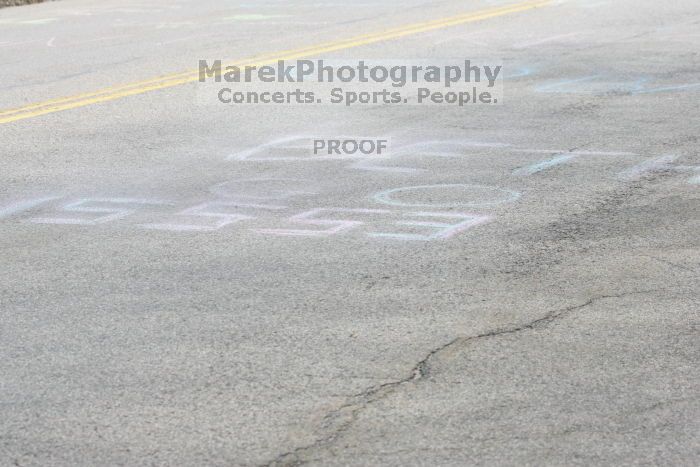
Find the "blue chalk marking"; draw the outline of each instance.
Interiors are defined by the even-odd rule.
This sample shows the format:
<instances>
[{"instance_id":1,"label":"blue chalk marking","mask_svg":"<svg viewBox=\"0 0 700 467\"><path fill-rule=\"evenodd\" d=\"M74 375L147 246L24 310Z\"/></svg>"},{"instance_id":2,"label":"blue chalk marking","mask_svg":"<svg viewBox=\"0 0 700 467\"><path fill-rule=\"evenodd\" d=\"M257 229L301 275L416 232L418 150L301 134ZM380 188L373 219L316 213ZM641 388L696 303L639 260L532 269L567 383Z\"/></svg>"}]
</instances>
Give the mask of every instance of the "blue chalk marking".
<instances>
[{"instance_id":1,"label":"blue chalk marking","mask_svg":"<svg viewBox=\"0 0 700 467\"><path fill-rule=\"evenodd\" d=\"M517 169L513 171L513 175L521 175L526 176L535 174L564 163L578 157L578 154L563 154L555 157L551 159L542 161L529 166Z\"/></svg>"},{"instance_id":2,"label":"blue chalk marking","mask_svg":"<svg viewBox=\"0 0 700 467\"><path fill-rule=\"evenodd\" d=\"M637 91L634 93L639 94L653 93L662 92L669 92L690 89L695 89L700 88L700 83L694 83L692 84L680 85L663 87L653 88Z\"/></svg>"},{"instance_id":3,"label":"blue chalk marking","mask_svg":"<svg viewBox=\"0 0 700 467\"><path fill-rule=\"evenodd\" d=\"M607 76L598 74L569 80L563 80L535 87L536 92L555 93L567 93L600 94L614 91L621 92L627 92L632 94L636 94L643 91L649 78L640 78L635 81L629 82L622 81L616 82L612 82L600 81L598 84L604 89L592 89L577 85L580 83L588 83L599 78L605 78Z\"/></svg>"},{"instance_id":4,"label":"blue chalk marking","mask_svg":"<svg viewBox=\"0 0 700 467\"><path fill-rule=\"evenodd\" d=\"M700 174L700 166L679 165L674 168L677 170L683 172L694 172ZM693 184L700 184L700 175L690 177L692 178L688 179L688 183Z\"/></svg>"},{"instance_id":5,"label":"blue chalk marking","mask_svg":"<svg viewBox=\"0 0 700 467\"><path fill-rule=\"evenodd\" d=\"M534 69L527 67L523 67L511 74L507 74L505 77L510 79L523 77L531 75L534 73Z\"/></svg>"},{"instance_id":6,"label":"blue chalk marking","mask_svg":"<svg viewBox=\"0 0 700 467\"><path fill-rule=\"evenodd\" d=\"M418 241L430 241L434 239L429 236L422 235L416 234L400 234L378 233L369 233L367 234L369 237L380 238L387 238L399 240Z\"/></svg>"},{"instance_id":7,"label":"blue chalk marking","mask_svg":"<svg viewBox=\"0 0 700 467\"><path fill-rule=\"evenodd\" d=\"M650 78L641 78L630 82L600 82L600 86L607 86L607 92L614 91L627 92L634 95L641 94L648 94L664 92L669 92L700 89L700 83L694 83L647 88ZM574 79L558 81L534 87L537 92L552 93L576 93L593 94L606 92L603 88L599 90L589 89L579 85L581 83L588 83L599 78L606 77L602 75L592 75Z\"/></svg>"},{"instance_id":8,"label":"blue chalk marking","mask_svg":"<svg viewBox=\"0 0 700 467\"><path fill-rule=\"evenodd\" d=\"M436 185L428 185L401 187L387 190L378 193L373 196L374 201L380 203L394 206L409 207L451 208L458 207L466 207L489 206L517 201L522 196L519 192L490 186L480 185L456 184L438 184ZM435 188L463 188L481 191L487 190L499 193L499 196L490 201L460 202L440 204L424 203L408 203L395 200L391 197L394 193L420 190L433 189Z\"/></svg>"},{"instance_id":9,"label":"blue chalk marking","mask_svg":"<svg viewBox=\"0 0 700 467\"><path fill-rule=\"evenodd\" d=\"M565 86L571 84L583 82L590 81L601 76L599 75L592 75L585 77L567 80L558 81L556 82L544 85L536 86L535 90L539 92L553 92L557 93L564 92L572 92L568 90L557 90L557 89Z\"/></svg>"},{"instance_id":10,"label":"blue chalk marking","mask_svg":"<svg viewBox=\"0 0 700 467\"><path fill-rule=\"evenodd\" d=\"M619 173L618 178L622 180L632 181L637 180L650 173L674 170L671 164L679 157L676 155L665 155L660 157L646 160L634 166Z\"/></svg>"},{"instance_id":11,"label":"blue chalk marking","mask_svg":"<svg viewBox=\"0 0 700 467\"><path fill-rule=\"evenodd\" d=\"M633 94L637 94L641 92L643 92L646 83L649 82L649 78L640 78L632 84L629 91Z\"/></svg>"}]
</instances>

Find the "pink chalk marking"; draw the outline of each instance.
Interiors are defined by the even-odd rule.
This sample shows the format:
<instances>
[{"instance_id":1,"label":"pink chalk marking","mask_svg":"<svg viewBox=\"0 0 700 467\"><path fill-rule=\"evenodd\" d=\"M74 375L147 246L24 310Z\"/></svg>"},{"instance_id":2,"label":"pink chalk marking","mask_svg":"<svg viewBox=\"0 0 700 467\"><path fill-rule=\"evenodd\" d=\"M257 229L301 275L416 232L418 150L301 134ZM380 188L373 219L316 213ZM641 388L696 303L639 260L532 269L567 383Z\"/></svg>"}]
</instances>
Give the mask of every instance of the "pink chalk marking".
<instances>
[{"instance_id":1,"label":"pink chalk marking","mask_svg":"<svg viewBox=\"0 0 700 467\"><path fill-rule=\"evenodd\" d=\"M287 178L261 177L263 178L241 179L237 179L224 182L211 186L208 190L213 194L225 198L235 198L239 200L287 200L294 197L317 195L318 192L301 189L290 189L283 185L292 183L298 185L298 188L313 186L314 182L305 179ZM250 185L260 193L255 194L250 194ZM271 188L276 184L282 184L281 188L275 189ZM263 187L271 187L266 189Z\"/></svg>"},{"instance_id":2,"label":"pink chalk marking","mask_svg":"<svg viewBox=\"0 0 700 467\"><path fill-rule=\"evenodd\" d=\"M63 206L62 210L68 212L83 213L104 214L92 219L61 217L39 217L29 219L29 222L44 224L96 225L123 218L136 212L136 209L125 206L132 205L163 205L168 203L157 200L126 198L84 198ZM84 206L89 203L100 204L100 205L111 204L118 205L113 207Z\"/></svg>"},{"instance_id":3,"label":"pink chalk marking","mask_svg":"<svg viewBox=\"0 0 700 467\"><path fill-rule=\"evenodd\" d=\"M510 145L506 143L502 143L456 140L434 140L430 141L409 144L400 146L389 155L385 156L371 156L363 159L349 166L349 168L368 171L395 173L415 173L424 172L427 170L414 167L377 165L378 162L387 161L401 157L411 156L418 157L460 157L469 156L463 152L477 148L508 148Z\"/></svg>"},{"instance_id":4,"label":"pink chalk marking","mask_svg":"<svg viewBox=\"0 0 700 467\"><path fill-rule=\"evenodd\" d=\"M16 202L4 207L0 207L0 219L6 218L20 213L31 209L45 203L60 198L55 196L50 197L45 197L27 200Z\"/></svg>"},{"instance_id":5,"label":"pink chalk marking","mask_svg":"<svg viewBox=\"0 0 700 467\"><path fill-rule=\"evenodd\" d=\"M160 230L178 232L213 232L225 227L242 221L255 219L257 217L239 212L222 212L215 208L232 208L239 209L243 208L267 210L282 210L287 208L284 206L221 201L215 201L200 204L177 213L176 216L182 216L203 217L209 219L215 219L214 224L208 225L190 224L174 222L172 223L156 223L140 224L140 227L152 230Z\"/></svg>"},{"instance_id":6,"label":"pink chalk marking","mask_svg":"<svg viewBox=\"0 0 700 467\"><path fill-rule=\"evenodd\" d=\"M426 217L454 219L461 219L461 222L454 223L415 221L399 221L394 224L401 225L437 229L437 231L430 235L426 235L402 233L370 233L369 236L374 237L379 237L403 240L413 240L428 241L449 239L462 233L474 227L491 221L493 217L470 213L428 212L410 212L403 215L407 217Z\"/></svg>"},{"instance_id":7,"label":"pink chalk marking","mask_svg":"<svg viewBox=\"0 0 700 467\"><path fill-rule=\"evenodd\" d=\"M256 146L252 148L229 155L226 160L251 161L304 161L313 162L317 161L340 160L357 159L362 156L354 154L313 154L313 146L312 141L316 139L323 139L322 135L310 136L312 135L294 135L281 138ZM265 156L265 154L278 150L291 150L294 149L300 149L308 151L307 155L301 156ZM359 138L353 136L335 136L331 139L348 139Z\"/></svg>"},{"instance_id":8,"label":"pink chalk marking","mask_svg":"<svg viewBox=\"0 0 700 467\"><path fill-rule=\"evenodd\" d=\"M286 236L326 237L350 230L364 224L364 221L320 219L314 217L323 212L336 212L347 213L370 214L383 214L391 211L378 209L357 209L335 208L316 208L288 218L290 222L315 226L329 226L324 230L296 229L255 229L254 232L271 235Z\"/></svg>"}]
</instances>

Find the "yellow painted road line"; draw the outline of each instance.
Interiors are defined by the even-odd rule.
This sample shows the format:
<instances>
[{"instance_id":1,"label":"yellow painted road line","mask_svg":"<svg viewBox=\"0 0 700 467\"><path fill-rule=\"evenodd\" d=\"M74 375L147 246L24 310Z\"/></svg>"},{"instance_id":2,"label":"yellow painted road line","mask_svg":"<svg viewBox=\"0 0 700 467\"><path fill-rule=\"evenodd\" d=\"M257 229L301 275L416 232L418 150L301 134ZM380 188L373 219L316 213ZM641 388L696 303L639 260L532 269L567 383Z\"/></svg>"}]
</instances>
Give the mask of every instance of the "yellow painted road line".
<instances>
[{"instance_id":1,"label":"yellow painted road line","mask_svg":"<svg viewBox=\"0 0 700 467\"><path fill-rule=\"evenodd\" d=\"M521 12L549 5L553 0L530 0L495 8L480 10L440 19L413 24L333 42L298 49L281 51L253 57L231 63L228 65L247 66L258 66L275 63L280 60L291 60L315 56L319 54L348 49L438 29ZM198 70L189 70L183 72L105 88L91 92L49 100L20 107L0 111L0 125L51 113L77 108L161 89L168 88L198 81Z\"/></svg>"}]
</instances>

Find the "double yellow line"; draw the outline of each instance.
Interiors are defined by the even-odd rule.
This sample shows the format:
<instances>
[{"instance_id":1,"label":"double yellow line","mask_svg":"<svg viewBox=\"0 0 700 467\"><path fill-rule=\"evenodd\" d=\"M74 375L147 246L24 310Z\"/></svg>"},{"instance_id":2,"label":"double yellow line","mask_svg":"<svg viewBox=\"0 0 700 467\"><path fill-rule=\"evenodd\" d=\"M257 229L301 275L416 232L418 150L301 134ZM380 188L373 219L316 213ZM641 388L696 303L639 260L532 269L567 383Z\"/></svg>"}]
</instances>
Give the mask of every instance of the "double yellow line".
<instances>
[{"instance_id":1,"label":"double yellow line","mask_svg":"<svg viewBox=\"0 0 700 467\"><path fill-rule=\"evenodd\" d=\"M259 66L275 63L280 60L291 60L315 56L324 53L347 49L456 25L474 22L542 7L548 4L553 0L530 0L490 9L486 9L426 22L417 23L375 33L299 49L275 52L230 63L227 65L248 66ZM198 70L190 70L179 73L161 76L147 80L109 87L91 92L49 100L20 107L0 111L0 124L8 123L60 111L77 108L161 89L198 81Z\"/></svg>"}]
</instances>

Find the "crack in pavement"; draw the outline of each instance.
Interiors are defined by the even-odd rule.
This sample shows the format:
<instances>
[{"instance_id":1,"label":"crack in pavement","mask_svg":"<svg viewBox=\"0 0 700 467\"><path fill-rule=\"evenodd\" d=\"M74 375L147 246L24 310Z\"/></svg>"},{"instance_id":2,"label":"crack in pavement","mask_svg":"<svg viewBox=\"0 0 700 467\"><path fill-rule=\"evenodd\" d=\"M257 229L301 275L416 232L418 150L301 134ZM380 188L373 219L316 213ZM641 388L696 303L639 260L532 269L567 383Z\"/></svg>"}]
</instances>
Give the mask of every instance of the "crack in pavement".
<instances>
[{"instance_id":1,"label":"crack in pavement","mask_svg":"<svg viewBox=\"0 0 700 467\"><path fill-rule=\"evenodd\" d=\"M298 466L306 463L302 456L310 454L313 450L329 446L351 427L356 420L359 413L370 405L387 397L403 385L424 380L430 373L430 362L435 356L448 349L456 346L467 345L473 341L517 333L545 326L557 319L577 310L587 307L600 300L665 291L669 289L652 289L646 290L626 292L618 294L596 296L580 304L554 310L548 312L542 317L527 323L510 328L503 328L472 336L459 336L427 353L425 357L414 365L406 377L370 387L357 394L348 397L348 402L324 415L321 428L329 433L325 436L321 437L310 444L298 447L290 451L282 453L272 460L260 465L265 467L280 466Z\"/></svg>"},{"instance_id":2,"label":"crack in pavement","mask_svg":"<svg viewBox=\"0 0 700 467\"><path fill-rule=\"evenodd\" d=\"M650 258L657 261L661 263L664 263L673 267L676 268L691 272L697 272L697 269L679 264L656 256L648 255L641 255Z\"/></svg>"}]
</instances>

